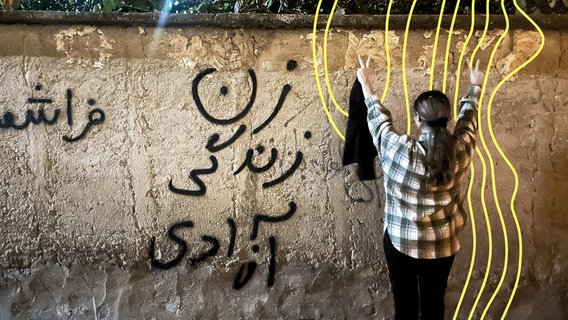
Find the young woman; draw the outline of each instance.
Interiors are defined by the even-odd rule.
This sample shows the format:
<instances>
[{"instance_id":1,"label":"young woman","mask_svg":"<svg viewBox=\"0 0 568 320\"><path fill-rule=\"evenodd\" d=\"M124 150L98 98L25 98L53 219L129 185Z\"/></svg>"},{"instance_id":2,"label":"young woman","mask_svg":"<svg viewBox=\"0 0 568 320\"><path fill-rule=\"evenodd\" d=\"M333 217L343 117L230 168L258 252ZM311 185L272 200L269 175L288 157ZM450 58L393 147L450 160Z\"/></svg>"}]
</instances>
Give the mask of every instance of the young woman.
<instances>
[{"instance_id":1,"label":"young woman","mask_svg":"<svg viewBox=\"0 0 568 320\"><path fill-rule=\"evenodd\" d=\"M384 247L394 299L396 319L444 319L444 297L448 278L455 254L460 249L459 234L467 220L463 202L468 171L475 146L475 137L477 129L477 101L484 75L479 69L479 60L474 70L470 68L471 84L468 95L460 101L460 110L453 133L446 128L451 118L451 105L445 94L439 91L428 91L419 95L414 104L413 119L421 133L418 140L396 132L392 123L391 114L372 93L369 78L369 58L365 63L359 56L360 68L357 72L357 77L362 86L368 113L367 118L369 127L382 167L386 197L384 213Z\"/></svg>"}]
</instances>

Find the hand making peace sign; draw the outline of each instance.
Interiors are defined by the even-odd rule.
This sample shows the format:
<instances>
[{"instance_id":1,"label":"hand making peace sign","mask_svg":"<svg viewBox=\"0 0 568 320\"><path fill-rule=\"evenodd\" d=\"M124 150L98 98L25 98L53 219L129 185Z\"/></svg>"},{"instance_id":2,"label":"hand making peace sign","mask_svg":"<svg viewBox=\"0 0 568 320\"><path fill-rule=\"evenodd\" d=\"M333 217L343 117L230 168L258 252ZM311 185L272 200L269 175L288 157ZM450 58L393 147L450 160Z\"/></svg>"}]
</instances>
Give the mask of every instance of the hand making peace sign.
<instances>
[{"instance_id":1,"label":"hand making peace sign","mask_svg":"<svg viewBox=\"0 0 568 320\"><path fill-rule=\"evenodd\" d=\"M370 89L371 87L369 79L370 67L369 69L370 60L370 56L367 56L367 58L365 62L364 62L363 58L359 55L358 54L358 58L360 66L360 67L357 71L357 78L359 81L362 87L364 96L366 98L371 95L372 95Z\"/></svg>"},{"instance_id":2,"label":"hand making peace sign","mask_svg":"<svg viewBox=\"0 0 568 320\"><path fill-rule=\"evenodd\" d=\"M476 62L475 68L473 70L469 60L467 61L468 63L470 74L470 81L471 85L475 85L482 86L482 85L484 81L484 74L483 72L479 70L479 65L480 63L479 58Z\"/></svg>"},{"instance_id":3,"label":"hand making peace sign","mask_svg":"<svg viewBox=\"0 0 568 320\"><path fill-rule=\"evenodd\" d=\"M362 57L359 54L358 57L360 67L357 72L357 77L359 81L362 85L364 84L368 84L369 74L370 70L369 68L370 60L370 56L367 56L366 62L364 62Z\"/></svg>"}]
</instances>

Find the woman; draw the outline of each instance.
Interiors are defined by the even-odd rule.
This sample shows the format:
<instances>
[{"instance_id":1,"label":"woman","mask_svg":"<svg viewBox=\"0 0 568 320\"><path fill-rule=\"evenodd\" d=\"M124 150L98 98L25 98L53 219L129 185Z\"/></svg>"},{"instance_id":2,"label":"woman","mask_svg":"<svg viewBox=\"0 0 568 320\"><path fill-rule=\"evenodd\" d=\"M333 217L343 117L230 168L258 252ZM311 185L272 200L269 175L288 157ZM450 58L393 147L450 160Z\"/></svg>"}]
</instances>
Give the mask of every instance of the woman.
<instances>
[{"instance_id":1,"label":"woman","mask_svg":"<svg viewBox=\"0 0 568 320\"><path fill-rule=\"evenodd\" d=\"M396 319L444 319L444 297L450 270L456 253L460 247L458 236L465 223L466 213L463 205L464 187L475 144L475 136L477 129L477 100L484 75L479 69L479 60L474 70L470 68L471 84L468 95L460 101L460 110L453 134L446 128L451 115L451 106L445 94L439 91L428 91L419 95L414 104L413 120L421 133L417 140L396 132L392 123L391 114L372 93L369 78L369 57L365 63L359 56L360 68L357 72L357 77L362 86L368 112L367 119L373 142L378 151L384 176L384 184L386 196L384 227L384 247L394 299Z\"/></svg>"}]
</instances>

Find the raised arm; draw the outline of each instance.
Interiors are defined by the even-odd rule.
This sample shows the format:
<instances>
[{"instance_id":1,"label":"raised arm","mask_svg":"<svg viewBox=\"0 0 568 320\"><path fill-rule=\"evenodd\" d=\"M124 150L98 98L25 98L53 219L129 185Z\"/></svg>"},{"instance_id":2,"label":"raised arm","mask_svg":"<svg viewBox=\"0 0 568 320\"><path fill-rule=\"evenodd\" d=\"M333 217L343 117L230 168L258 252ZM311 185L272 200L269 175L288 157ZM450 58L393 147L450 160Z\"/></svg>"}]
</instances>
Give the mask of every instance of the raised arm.
<instances>
[{"instance_id":1,"label":"raised arm","mask_svg":"<svg viewBox=\"0 0 568 320\"><path fill-rule=\"evenodd\" d=\"M357 71L357 80L361 83L363 94L365 98L365 103L367 107L367 118L369 130L372 136L374 145L380 154L384 146L382 146L381 141L386 141L381 138L389 132L393 132L394 130L392 123L390 111L384 107L372 93L372 87L369 80L370 69L369 67L370 57L367 57L366 61L360 56L358 56L360 67Z\"/></svg>"},{"instance_id":2,"label":"raised arm","mask_svg":"<svg viewBox=\"0 0 568 320\"><path fill-rule=\"evenodd\" d=\"M463 116L466 111L474 109L476 112L479 97L484 79L484 73L479 70L479 66L480 60L476 60L476 65L474 69L471 68L471 64L469 62L468 64L470 72L470 85L467 96L461 99L460 104L460 108L458 118L459 119Z\"/></svg>"},{"instance_id":3,"label":"raised arm","mask_svg":"<svg viewBox=\"0 0 568 320\"><path fill-rule=\"evenodd\" d=\"M470 72L470 85L467 96L466 96L460 100L460 108L454 132L454 136L463 144L468 147L469 153L473 152L473 148L475 145L475 137L478 127L478 100L482 87L481 85L484 80L484 73L479 70L479 60L477 60L475 68L472 69L470 63L468 63Z\"/></svg>"}]
</instances>

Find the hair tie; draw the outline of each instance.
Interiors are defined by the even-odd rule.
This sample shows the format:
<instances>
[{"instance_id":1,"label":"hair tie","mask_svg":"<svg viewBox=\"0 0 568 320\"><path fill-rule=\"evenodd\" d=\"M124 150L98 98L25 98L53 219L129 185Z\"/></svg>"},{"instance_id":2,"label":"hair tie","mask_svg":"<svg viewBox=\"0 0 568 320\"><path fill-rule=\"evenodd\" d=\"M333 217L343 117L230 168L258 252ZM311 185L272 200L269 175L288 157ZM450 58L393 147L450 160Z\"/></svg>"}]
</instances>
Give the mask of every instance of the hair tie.
<instances>
[{"instance_id":1,"label":"hair tie","mask_svg":"<svg viewBox=\"0 0 568 320\"><path fill-rule=\"evenodd\" d=\"M445 128L447 127L448 119L447 117L442 117L435 120L427 121L426 120L427 125L434 128Z\"/></svg>"}]
</instances>

